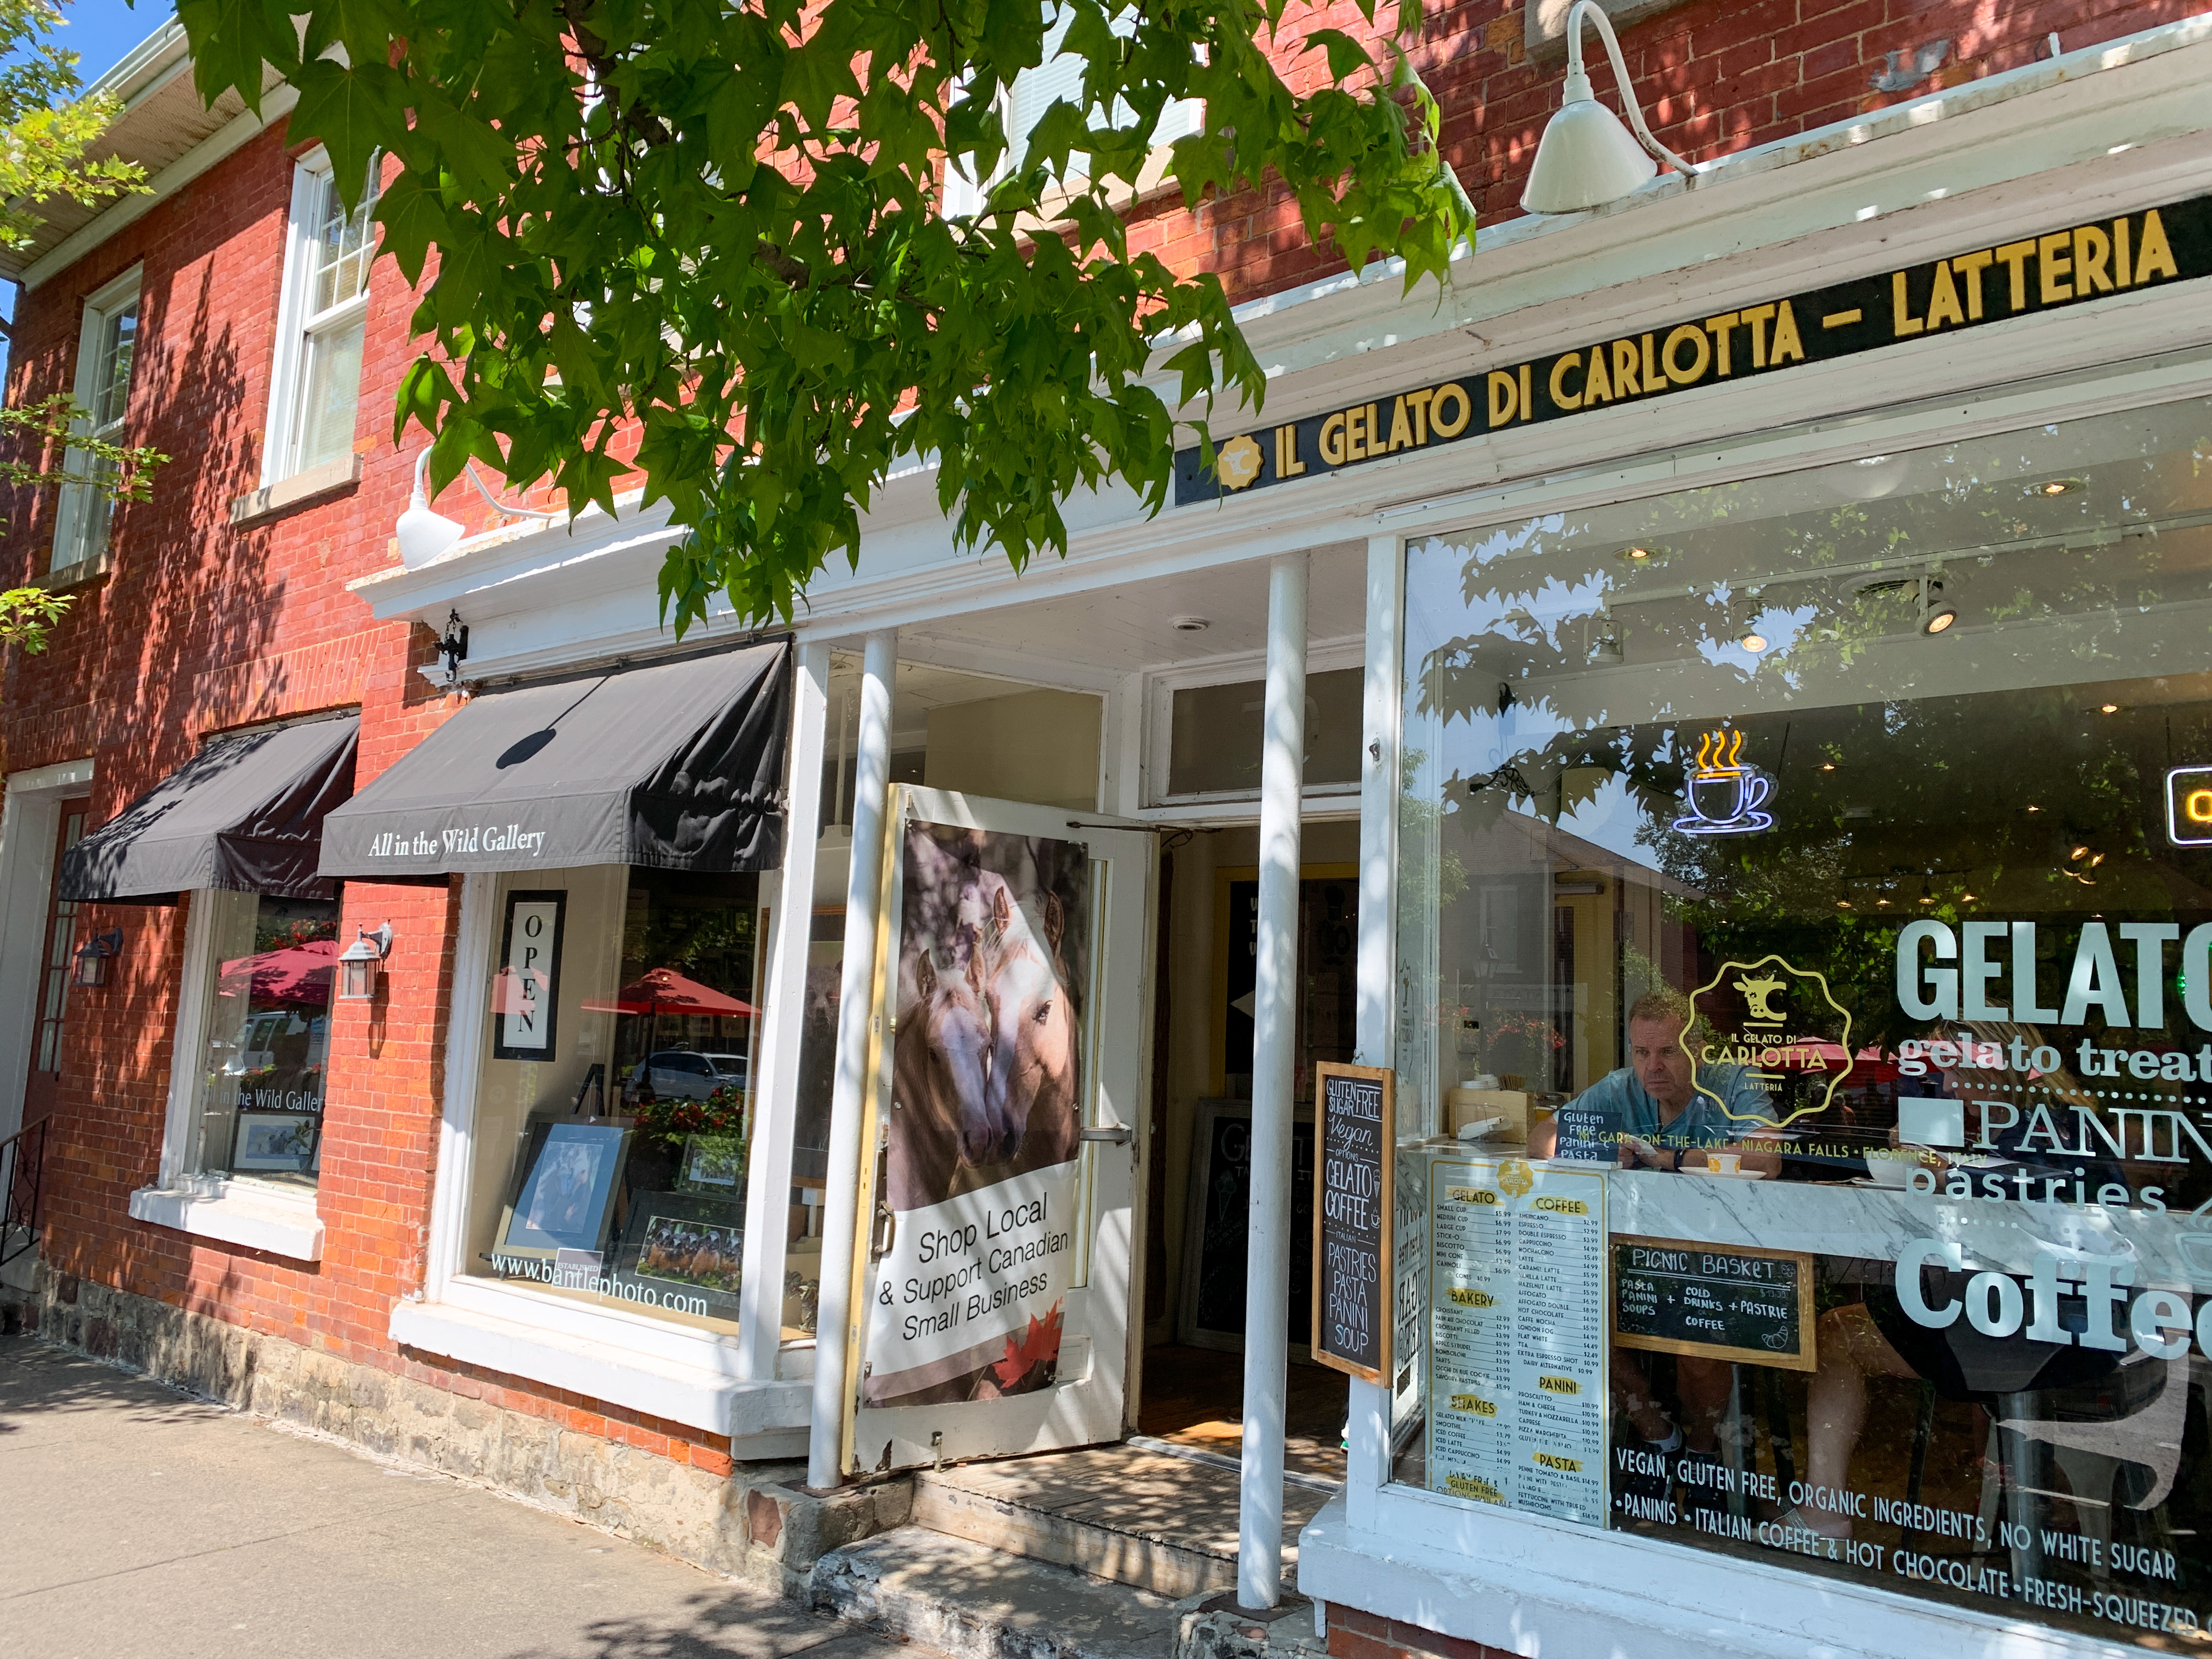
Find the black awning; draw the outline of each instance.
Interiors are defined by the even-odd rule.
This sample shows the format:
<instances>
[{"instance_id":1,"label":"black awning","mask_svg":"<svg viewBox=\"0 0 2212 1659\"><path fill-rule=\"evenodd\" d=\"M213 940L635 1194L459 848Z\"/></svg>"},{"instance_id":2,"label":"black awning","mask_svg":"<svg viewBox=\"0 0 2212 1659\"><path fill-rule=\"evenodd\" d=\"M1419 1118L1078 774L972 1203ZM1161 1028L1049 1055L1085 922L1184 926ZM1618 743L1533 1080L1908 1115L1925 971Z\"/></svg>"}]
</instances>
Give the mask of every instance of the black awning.
<instances>
[{"instance_id":1,"label":"black awning","mask_svg":"<svg viewBox=\"0 0 2212 1659\"><path fill-rule=\"evenodd\" d=\"M160 784L69 849L64 858L60 896L66 900L165 902L187 890L217 889L295 897L331 897L336 885L317 873L325 817L353 793L359 717L349 716L214 739Z\"/></svg>"},{"instance_id":2,"label":"black awning","mask_svg":"<svg viewBox=\"0 0 2212 1659\"><path fill-rule=\"evenodd\" d=\"M616 864L716 872L775 868L782 861L783 775L789 721L790 647L781 643L479 696L327 820L320 868L326 876L374 878Z\"/></svg>"}]
</instances>

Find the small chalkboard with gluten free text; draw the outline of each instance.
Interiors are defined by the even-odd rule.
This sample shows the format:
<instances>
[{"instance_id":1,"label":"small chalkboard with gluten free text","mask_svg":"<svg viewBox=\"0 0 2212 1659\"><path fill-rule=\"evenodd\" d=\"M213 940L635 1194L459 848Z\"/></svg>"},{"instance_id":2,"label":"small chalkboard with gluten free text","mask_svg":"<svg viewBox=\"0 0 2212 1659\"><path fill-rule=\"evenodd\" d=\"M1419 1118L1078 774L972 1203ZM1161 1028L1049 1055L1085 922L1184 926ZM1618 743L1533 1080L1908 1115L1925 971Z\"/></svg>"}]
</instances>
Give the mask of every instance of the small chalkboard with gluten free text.
<instances>
[{"instance_id":1,"label":"small chalkboard with gluten free text","mask_svg":"<svg viewBox=\"0 0 2212 1659\"><path fill-rule=\"evenodd\" d=\"M1395 1073L1389 1070L1322 1062L1316 1066L1314 1304L1310 1352L1316 1361L1371 1382L1391 1376L1395 1128Z\"/></svg>"},{"instance_id":2,"label":"small chalkboard with gluten free text","mask_svg":"<svg viewBox=\"0 0 2212 1659\"><path fill-rule=\"evenodd\" d=\"M1809 1373L1816 1369L1813 1256L1804 1254L1620 1235L1612 1240L1613 1260L1613 1340L1622 1347L1747 1363Z\"/></svg>"}]
</instances>

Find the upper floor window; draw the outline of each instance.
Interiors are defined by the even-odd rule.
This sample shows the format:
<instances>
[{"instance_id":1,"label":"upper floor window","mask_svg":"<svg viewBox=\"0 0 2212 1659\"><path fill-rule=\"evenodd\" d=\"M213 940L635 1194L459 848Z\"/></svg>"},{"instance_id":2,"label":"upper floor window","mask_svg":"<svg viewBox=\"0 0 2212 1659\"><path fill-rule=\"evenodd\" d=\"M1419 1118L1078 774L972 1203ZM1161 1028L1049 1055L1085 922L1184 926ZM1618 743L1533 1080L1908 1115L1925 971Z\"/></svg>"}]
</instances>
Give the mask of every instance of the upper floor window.
<instances>
[{"instance_id":1,"label":"upper floor window","mask_svg":"<svg viewBox=\"0 0 2212 1659\"><path fill-rule=\"evenodd\" d=\"M121 445L137 341L140 307L140 274L136 269L88 299L84 309L74 389L75 400L85 413L73 425L75 434ZM72 449L64 469L88 482L64 487L51 568L57 574L76 571L97 560L107 549L112 501L108 487L116 470L113 464Z\"/></svg>"},{"instance_id":2,"label":"upper floor window","mask_svg":"<svg viewBox=\"0 0 2212 1659\"><path fill-rule=\"evenodd\" d=\"M373 158L359 201L349 213L339 195L326 153L319 152L300 161L295 171L263 482L265 485L350 454L356 431L370 268L376 240L371 225L379 170Z\"/></svg>"},{"instance_id":3,"label":"upper floor window","mask_svg":"<svg viewBox=\"0 0 2212 1659\"><path fill-rule=\"evenodd\" d=\"M947 167L943 211L951 217L979 212L989 188L1020 163L1032 134L1048 110L1061 100L1080 104L1086 58L1062 49L1073 14L1063 13L1047 31L1042 63L1035 68L1021 71L1000 94L1000 113L1008 147L996 170L987 177L976 172L972 156L953 158ZM1173 100L1164 108L1151 143L1161 147L1200 130L1202 105L1195 99ZM1134 32L1135 14L1126 10L1114 17L1109 26L1115 35L1126 37ZM1113 126L1121 130L1135 124L1135 112L1118 102L1113 112ZM1079 173L1088 162L1071 156L1071 165Z\"/></svg>"}]
</instances>

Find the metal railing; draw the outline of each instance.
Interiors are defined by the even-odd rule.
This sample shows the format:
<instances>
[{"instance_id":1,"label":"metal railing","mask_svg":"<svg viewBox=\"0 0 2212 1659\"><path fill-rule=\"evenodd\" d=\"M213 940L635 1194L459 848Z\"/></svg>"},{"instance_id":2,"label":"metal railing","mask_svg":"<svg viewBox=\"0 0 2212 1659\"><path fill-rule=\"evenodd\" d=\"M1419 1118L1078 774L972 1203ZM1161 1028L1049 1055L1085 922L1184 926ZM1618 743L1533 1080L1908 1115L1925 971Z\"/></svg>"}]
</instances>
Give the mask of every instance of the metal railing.
<instances>
[{"instance_id":1,"label":"metal railing","mask_svg":"<svg viewBox=\"0 0 2212 1659\"><path fill-rule=\"evenodd\" d=\"M37 1243L43 1194L43 1164L49 1118L40 1118L0 1143L0 1267L29 1249Z\"/></svg>"}]
</instances>

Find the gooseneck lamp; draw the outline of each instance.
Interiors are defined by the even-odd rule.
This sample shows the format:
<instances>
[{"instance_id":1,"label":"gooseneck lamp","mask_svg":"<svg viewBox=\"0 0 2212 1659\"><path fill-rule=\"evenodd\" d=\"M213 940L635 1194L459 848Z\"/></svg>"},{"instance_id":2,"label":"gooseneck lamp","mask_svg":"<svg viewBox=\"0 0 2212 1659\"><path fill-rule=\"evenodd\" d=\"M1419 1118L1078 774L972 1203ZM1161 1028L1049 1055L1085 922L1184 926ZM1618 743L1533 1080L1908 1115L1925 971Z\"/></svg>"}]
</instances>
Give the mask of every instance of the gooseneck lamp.
<instances>
[{"instance_id":1,"label":"gooseneck lamp","mask_svg":"<svg viewBox=\"0 0 2212 1659\"><path fill-rule=\"evenodd\" d=\"M1522 198L1522 206L1530 213L1556 215L1587 210L1624 198L1656 176L1657 158L1665 160L1691 184L1696 177L1691 165L1652 137L1632 88L1618 40L1606 12L1593 0L1576 0L1565 25L1568 54L1562 106L1546 127ZM1581 30L1585 21L1595 25L1604 41L1634 136L1595 94L1584 67Z\"/></svg>"},{"instance_id":2,"label":"gooseneck lamp","mask_svg":"<svg viewBox=\"0 0 2212 1659\"><path fill-rule=\"evenodd\" d=\"M465 526L431 509L423 477L431 450L427 447L418 455L415 465L410 503L397 521L394 531L404 567L411 570L430 563L452 550L465 535ZM502 514L550 521L562 516L558 511L532 509L498 501L477 474L471 461L463 467L471 483L492 507Z\"/></svg>"}]
</instances>

